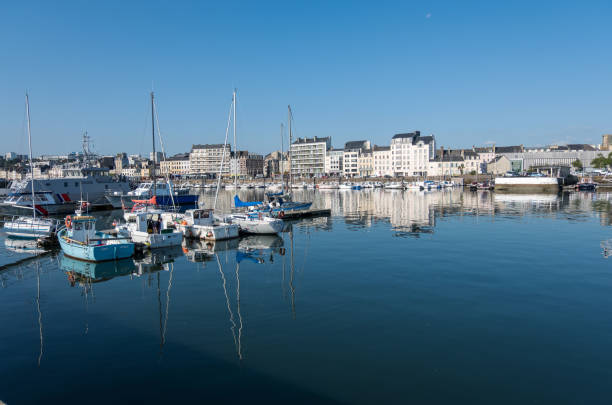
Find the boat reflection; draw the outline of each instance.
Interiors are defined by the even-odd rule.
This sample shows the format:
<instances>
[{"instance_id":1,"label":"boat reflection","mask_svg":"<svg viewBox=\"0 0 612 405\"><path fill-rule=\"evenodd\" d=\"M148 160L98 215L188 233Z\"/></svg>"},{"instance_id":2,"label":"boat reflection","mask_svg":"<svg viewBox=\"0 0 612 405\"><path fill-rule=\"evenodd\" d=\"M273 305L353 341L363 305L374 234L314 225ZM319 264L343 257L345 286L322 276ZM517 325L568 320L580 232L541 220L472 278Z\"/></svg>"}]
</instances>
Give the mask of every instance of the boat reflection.
<instances>
[{"instance_id":1,"label":"boat reflection","mask_svg":"<svg viewBox=\"0 0 612 405\"><path fill-rule=\"evenodd\" d=\"M255 235L242 238L239 242L238 250L236 253L236 259L238 263L247 260L255 263L262 264L267 261L273 264L274 260L274 253L279 253L282 257L285 253L284 244L284 240L277 235Z\"/></svg>"},{"instance_id":2,"label":"boat reflection","mask_svg":"<svg viewBox=\"0 0 612 405\"><path fill-rule=\"evenodd\" d=\"M29 254L34 255L38 255L47 251L39 247L36 240L32 240L6 237L4 243L6 250L12 252Z\"/></svg>"},{"instance_id":3,"label":"boat reflection","mask_svg":"<svg viewBox=\"0 0 612 405\"><path fill-rule=\"evenodd\" d=\"M74 259L61 254L60 263L60 268L68 275L68 280L72 287L81 282L94 283L101 282L109 280L115 277L129 275L133 273L136 268L133 259L125 259L116 261L100 262L94 263Z\"/></svg>"},{"instance_id":4,"label":"boat reflection","mask_svg":"<svg viewBox=\"0 0 612 405\"><path fill-rule=\"evenodd\" d=\"M209 241L188 239L184 239L182 243L182 251L189 261L196 262L203 262L212 260L215 253L237 249L239 245L239 239L234 239L218 241Z\"/></svg>"},{"instance_id":5,"label":"boat reflection","mask_svg":"<svg viewBox=\"0 0 612 405\"><path fill-rule=\"evenodd\" d=\"M183 255L183 251L180 246L173 246L171 247L159 248L149 251L140 259L134 261L137 270L135 274L139 276L149 273L152 273L158 271L168 271L170 263L174 262L175 259Z\"/></svg>"}]
</instances>

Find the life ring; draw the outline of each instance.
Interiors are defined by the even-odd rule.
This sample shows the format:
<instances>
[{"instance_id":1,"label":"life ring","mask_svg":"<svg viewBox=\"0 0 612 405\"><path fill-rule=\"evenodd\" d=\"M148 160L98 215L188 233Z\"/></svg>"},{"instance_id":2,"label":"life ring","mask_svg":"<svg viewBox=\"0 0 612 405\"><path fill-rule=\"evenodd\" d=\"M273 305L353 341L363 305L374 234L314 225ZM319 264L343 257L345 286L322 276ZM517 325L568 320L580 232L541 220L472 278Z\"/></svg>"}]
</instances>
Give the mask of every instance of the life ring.
<instances>
[{"instance_id":1,"label":"life ring","mask_svg":"<svg viewBox=\"0 0 612 405\"><path fill-rule=\"evenodd\" d=\"M279 218L284 218L285 214L284 211L281 210L278 215Z\"/></svg>"},{"instance_id":2,"label":"life ring","mask_svg":"<svg viewBox=\"0 0 612 405\"><path fill-rule=\"evenodd\" d=\"M71 221L71 217L69 214L65 219L65 224L66 228L71 228L72 220Z\"/></svg>"},{"instance_id":3,"label":"life ring","mask_svg":"<svg viewBox=\"0 0 612 405\"><path fill-rule=\"evenodd\" d=\"M183 220L181 223L181 225L186 226L188 224L186 220Z\"/></svg>"}]
</instances>

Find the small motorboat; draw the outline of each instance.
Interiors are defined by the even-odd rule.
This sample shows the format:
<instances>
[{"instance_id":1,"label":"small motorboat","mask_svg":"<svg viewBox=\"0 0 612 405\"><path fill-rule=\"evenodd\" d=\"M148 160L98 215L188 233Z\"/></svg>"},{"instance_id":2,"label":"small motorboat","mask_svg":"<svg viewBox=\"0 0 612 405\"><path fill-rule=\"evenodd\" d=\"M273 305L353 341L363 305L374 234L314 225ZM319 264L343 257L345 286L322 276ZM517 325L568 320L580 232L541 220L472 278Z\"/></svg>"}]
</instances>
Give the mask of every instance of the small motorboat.
<instances>
[{"instance_id":1,"label":"small motorboat","mask_svg":"<svg viewBox=\"0 0 612 405\"><path fill-rule=\"evenodd\" d=\"M183 236L182 232L178 231L174 225L173 218L176 214L170 213L166 213L160 210L154 209L146 211L136 211L123 214L127 222L115 226L118 235L130 238L133 242L140 243L151 249L164 247L177 246L181 244Z\"/></svg>"},{"instance_id":2,"label":"small motorboat","mask_svg":"<svg viewBox=\"0 0 612 405\"><path fill-rule=\"evenodd\" d=\"M575 189L579 191L595 191L599 185L593 181L592 178L583 177L580 182L576 184Z\"/></svg>"},{"instance_id":3,"label":"small motorboat","mask_svg":"<svg viewBox=\"0 0 612 405\"><path fill-rule=\"evenodd\" d=\"M190 209L185 212L182 220L178 225L178 229L188 238L193 238L209 240L222 240L236 238L239 236L239 225L215 220L212 209Z\"/></svg>"},{"instance_id":4,"label":"small motorboat","mask_svg":"<svg viewBox=\"0 0 612 405\"><path fill-rule=\"evenodd\" d=\"M58 221L53 219L47 218L23 216L15 217L4 223L4 230L7 235L16 238L33 239L46 238L52 236L56 231L59 226Z\"/></svg>"},{"instance_id":5,"label":"small motorboat","mask_svg":"<svg viewBox=\"0 0 612 405\"><path fill-rule=\"evenodd\" d=\"M133 256L135 245L124 237L119 237L115 238L107 234L97 231L95 227L96 219L91 216L67 216L65 219L65 227L60 230L57 235L61 248L65 255L77 259L94 262L124 259Z\"/></svg>"}]
</instances>

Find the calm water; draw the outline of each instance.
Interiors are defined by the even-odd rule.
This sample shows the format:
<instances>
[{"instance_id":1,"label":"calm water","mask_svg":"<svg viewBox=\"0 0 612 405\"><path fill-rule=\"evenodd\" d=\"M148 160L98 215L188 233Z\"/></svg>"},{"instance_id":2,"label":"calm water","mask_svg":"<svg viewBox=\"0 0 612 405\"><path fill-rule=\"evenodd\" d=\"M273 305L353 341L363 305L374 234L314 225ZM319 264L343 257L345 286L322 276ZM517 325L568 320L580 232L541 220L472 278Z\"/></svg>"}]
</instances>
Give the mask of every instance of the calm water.
<instances>
[{"instance_id":1,"label":"calm water","mask_svg":"<svg viewBox=\"0 0 612 405\"><path fill-rule=\"evenodd\" d=\"M454 191L429 193L376 191L301 192L298 197L315 199L315 206L331 208L333 216L294 222L281 237L254 237L218 244L191 243L177 249L160 251L137 262L88 265L54 254L0 272L0 399L10 405L46 401L60 403L169 402L225 402L264 401L268 403L530 403L581 404L611 403L612 385L612 261L605 258L612 243L612 194L565 194L561 196L532 196ZM108 224L121 213L101 213L101 223ZM227 210L231 195L223 192L219 205ZM241 198L255 198L254 193L242 193Z\"/></svg>"}]
</instances>

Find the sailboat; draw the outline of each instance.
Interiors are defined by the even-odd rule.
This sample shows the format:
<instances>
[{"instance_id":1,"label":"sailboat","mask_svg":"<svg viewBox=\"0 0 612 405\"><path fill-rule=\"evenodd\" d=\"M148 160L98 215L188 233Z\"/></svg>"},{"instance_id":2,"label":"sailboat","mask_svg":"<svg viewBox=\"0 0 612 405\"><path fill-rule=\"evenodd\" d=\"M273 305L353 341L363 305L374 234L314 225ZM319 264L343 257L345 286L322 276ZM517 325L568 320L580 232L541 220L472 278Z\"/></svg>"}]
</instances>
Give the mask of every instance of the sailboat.
<instances>
[{"instance_id":1,"label":"sailboat","mask_svg":"<svg viewBox=\"0 0 612 405\"><path fill-rule=\"evenodd\" d=\"M34 188L34 178L32 158L31 135L29 100L27 92L25 97L26 105L27 125L29 154L31 195L31 202L32 216L22 216L14 217L9 221L5 222L4 229L7 235L14 237L25 238L30 239L47 238L56 232L58 227L58 221L52 219L36 217L37 209L36 205L37 199L37 195Z\"/></svg>"},{"instance_id":2,"label":"sailboat","mask_svg":"<svg viewBox=\"0 0 612 405\"><path fill-rule=\"evenodd\" d=\"M157 197L156 167L155 160L156 155L155 150L155 112L154 93L151 92L152 133L153 169L152 180L153 178L153 186L152 197L150 201L133 200L134 202L143 204L141 209L135 209L139 206L134 206L131 212L123 214L126 220L125 224L116 225L117 233L124 236L129 236L133 242L141 243L150 248L157 248L181 245L183 234L175 228L174 223L163 210L150 208L148 203L155 204ZM169 196L173 198L172 191Z\"/></svg>"},{"instance_id":3,"label":"sailboat","mask_svg":"<svg viewBox=\"0 0 612 405\"><path fill-rule=\"evenodd\" d=\"M212 209L187 209L177 225L179 230L188 238L193 238L218 241L235 238L239 237L239 226L236 224L229 223L222 219L215 218L214 212L218 198L226 153L222 153L221 163L218 173L214 204ZM233 99L227 125L223 151L226 150L229 131L229 126L234 105Z\"/></svg>"},{"instance_id":4,"label":"sailboat","mask_svg":"<svg viewBox=\"0 0 612 405\"><path fill-rule=\"evenodd\" d=\"M250 212L241 212L229 214L224 217L224 222L231 223L238 225L242 233L257 234L276 234L282 231L284 224L282 220L277 218L273 218L260 210L258 211L253 210ZM236 155L238 152L236 142L236 90L234 90L232 100L233 122L234 148ZM243 203L236 194L234 198L235 208L251 208L261 204L260 202L250 203ZM238 164L234 164L234 189L237 190Z\"/></svg>"}]
</instances>

